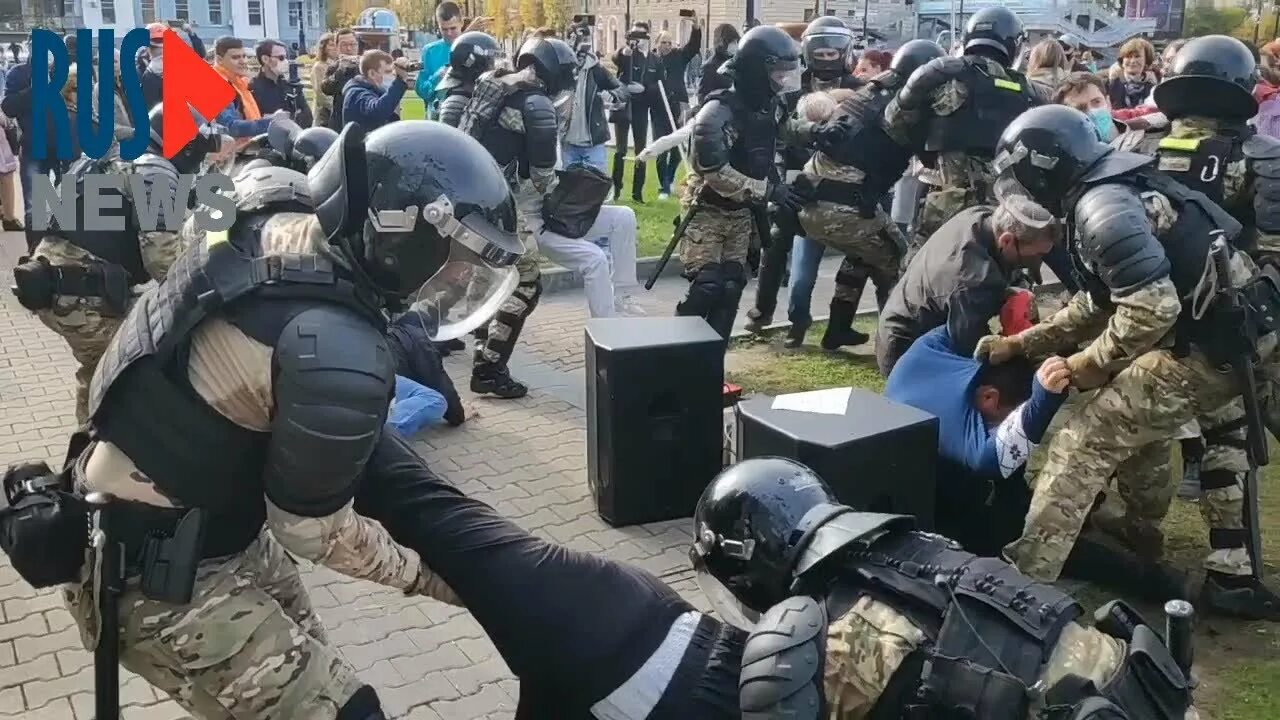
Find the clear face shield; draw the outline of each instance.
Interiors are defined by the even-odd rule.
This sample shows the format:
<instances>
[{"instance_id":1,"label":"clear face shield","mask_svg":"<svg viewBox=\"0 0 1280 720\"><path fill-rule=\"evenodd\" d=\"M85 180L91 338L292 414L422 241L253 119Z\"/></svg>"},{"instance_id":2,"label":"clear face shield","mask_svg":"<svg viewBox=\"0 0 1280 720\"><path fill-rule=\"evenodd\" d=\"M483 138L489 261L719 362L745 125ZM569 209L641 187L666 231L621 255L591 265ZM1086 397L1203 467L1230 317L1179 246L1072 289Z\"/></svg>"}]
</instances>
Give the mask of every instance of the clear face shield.
<instances>
[{"instance_id":1,"label":"clear face shield","mask_svg":"<svg viewBox=\"0 0 1280 720\"><path fill-rule=\"evenodd\" d=\"M479 212L472 212L460 218L455 216L453 204L444 196L420 210L412 207L402 211L370 211L370 220L378 233L411 233L417 222L425 221L431 224L440 236L450 240L448 258L431 277L410 295L411 305L425 317L424 328L434 341L443 341L462 337L491 319L517 285L519 276L514 264L525 250L514 233L503 229ZM405 258L402 263L409 266L413 259Z\"/></svg>"},{"instance_id":2,"label":"clear face shield","mask_svg":"<svg viewBox=\"0 0 1280 720\"><path fill-rule=\"evenodd\" d=\"M695 571L697 583L710 602L720 618L734 626L748 631L754 628L760 617L760 613L739 600L727 585L714 575L707 566L706 557L713 552L719 552L731 558L745 561L750 559L753 549L753 541L733 541L720 538L704 524L698 532L698 537L689 550L690 561Z\"/></svg>"},{"instance_id":3,"label":"clear face shield","mask_svg":"<svg viewBox=\"0 0 1280 720\"><path fill-rule=\"evenodd\" d=\"M799 91L802 85L802 70L798 61L792 60L779 60L771 65L769 71L769 80L771 89L775 95L784 95Z\"/></svg>"}]
</instances>

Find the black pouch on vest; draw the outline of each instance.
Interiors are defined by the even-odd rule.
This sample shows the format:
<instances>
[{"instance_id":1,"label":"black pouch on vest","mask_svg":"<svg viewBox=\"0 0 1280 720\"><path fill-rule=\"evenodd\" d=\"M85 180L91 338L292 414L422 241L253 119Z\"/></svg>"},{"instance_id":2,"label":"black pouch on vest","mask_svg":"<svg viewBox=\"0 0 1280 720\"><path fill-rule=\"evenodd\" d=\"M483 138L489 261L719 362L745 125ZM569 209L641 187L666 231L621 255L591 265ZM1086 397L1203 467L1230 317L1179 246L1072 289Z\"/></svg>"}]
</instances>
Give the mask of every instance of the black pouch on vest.
<instances>
[{"instance_id":1,"label":"black pouch on vest","mask_svg":"<svg viewBox=\"0 0 1280 720\"><path fill-rule=\"evenodd\" d=\"M14 284L12 290L19 303L28 310L37 311L53 307L56 290L56 280L54 272L48 262L23 256L13 270Z\"/></svg>"},{"instance_id":2,"label":"black pouch on vest","mask_svg":"<svg viewBox=\"0 0 1280 720\"><path fill-rule=\"evenodd\" d=\"M127 313L131 284L128 272L122 266L111 263L104 263L98 266L102 273L102 286L101 295L108 310L121 317Z\"/></svg>"},{"instance_id":3,"label":"black pouch on vest","mask_svg":"<svg viewBox=\"0 0 1280 720\"><path fill-rule=\"evenodd\" d=\"M0 546L22 578L36 589L78 581L88 545L88 511L81 501L66 491L69 486L66 476L55 475L44 462L9 467L4 476L4 490L9 506L0 510Z\"/></svg>"},{"instance_id":4,"label":"black pouch on vest","mask_svg":"<svg viewBox=\"0 0 1280 720\"><path fill-rule=\"evenodd\" d=\"M597 168L583 163L575 163L558 172L559 182L543 203L543 218L546 230L567 238L582 238L595 222L602 206L612 188L612 178Z\"/></svg>"}]
</instances>

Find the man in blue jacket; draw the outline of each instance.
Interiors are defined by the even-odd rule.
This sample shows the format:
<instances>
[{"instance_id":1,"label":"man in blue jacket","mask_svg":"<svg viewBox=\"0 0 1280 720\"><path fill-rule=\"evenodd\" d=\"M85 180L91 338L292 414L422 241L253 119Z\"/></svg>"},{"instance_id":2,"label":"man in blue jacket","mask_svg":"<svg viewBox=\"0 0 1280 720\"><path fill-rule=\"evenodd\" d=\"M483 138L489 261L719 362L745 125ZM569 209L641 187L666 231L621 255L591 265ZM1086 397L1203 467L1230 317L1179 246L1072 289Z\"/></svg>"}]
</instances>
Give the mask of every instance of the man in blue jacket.
<instances>
[{"instance_id":1,"label":"man in blue jacket","mask_svg":"<svg viewBox=\"0 0 1280 720\"><path fill-rule=\"evenodd\" d=\"M433 100L435 87L442 71L449 63L450 52L453 42L463 31L463 23L462 12L458 4L449 0L445 0L438 5L435 11L436 22L440 38L425 45L421 52L421 63L423 67L419 72L414 90L429 108ZM483 24L474 21L469 30L484 30Z\"/></svg>"},{"instance_id":2,"label":"man in blue jacket","mask_svg":"<svg viewBox=\"0 0 1280 720\"><path fill-rule=\"evenodd\" d=\"M363 54L360 64L361 74L348 82L343 91L342 108L344 123L357 122L366 133L400 119L396 111L407 89L407 61L403 58L395 60L386 52L379 50L369 50Z\"/></svg>"}]
</instances>

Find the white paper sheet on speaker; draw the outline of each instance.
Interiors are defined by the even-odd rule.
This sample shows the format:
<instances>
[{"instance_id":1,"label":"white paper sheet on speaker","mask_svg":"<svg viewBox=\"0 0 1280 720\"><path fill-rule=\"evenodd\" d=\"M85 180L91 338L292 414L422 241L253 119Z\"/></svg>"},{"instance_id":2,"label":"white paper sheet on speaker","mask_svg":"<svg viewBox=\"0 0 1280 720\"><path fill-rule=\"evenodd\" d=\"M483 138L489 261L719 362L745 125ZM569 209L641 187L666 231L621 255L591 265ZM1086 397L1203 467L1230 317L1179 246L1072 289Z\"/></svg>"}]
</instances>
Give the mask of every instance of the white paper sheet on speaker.
<instances>
[{"instance_id":1,"label":"white paper sheet on speaker","mask_svg":"<svg viewBox=\"0 0 1280 720\"><path fill-rule=\"evenodd\" d=\"M787 410L819 414L838 415L845 415L852 389L851 387L846 387L781 395L776 397L773 402L771 408L775 410Z\"/></svg>"}]
</instances>

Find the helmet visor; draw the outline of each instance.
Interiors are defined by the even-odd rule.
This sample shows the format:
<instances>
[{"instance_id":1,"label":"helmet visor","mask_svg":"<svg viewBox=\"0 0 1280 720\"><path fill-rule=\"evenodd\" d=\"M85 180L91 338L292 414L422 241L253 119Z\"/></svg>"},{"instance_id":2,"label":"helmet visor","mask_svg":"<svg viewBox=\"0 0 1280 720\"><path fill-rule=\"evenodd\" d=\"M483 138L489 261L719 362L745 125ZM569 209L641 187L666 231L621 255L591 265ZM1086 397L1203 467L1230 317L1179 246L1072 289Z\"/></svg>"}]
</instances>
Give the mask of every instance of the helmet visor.
<instances>
[{"instance_id":1,"label":"helmet visor","mask_svg":"<svg viewBox=\"0 0 1280 720\"><path fill-rule=\"evenodd\" d=\"M413 306L426 319L424 328L434 341L450 340L464 336L492 318L506 298L512 294L519 280L518 271L512 266L494 266L466 247L456 242L451 245L449 258L440 268L417 292L413 300Z\"/></svg>"},{"instance_id":2,"label":"helmet visor","mask_svg":"<svg viewBox=\"0 0 1280 720\"><path fill-rule=\"evenodd\" d=\"M805 36L802 43L806 55L814 59L828 59L834 56L837 57L844 54L852 44L853 38L849 33L823 33Z\"/></svg>"},{"instance_id":3,"label":"helmet visor","mask_svg":"<svg viewBox=\"0 0 1280 720\"><path fill-rule=\"evenodd\" d=\"M772 91L776 94L782 95L799 91L802 85L802 71L798 61L780 61L772 64L769 70L769 79Z\"/></svg>"},{"instance_id":4,"label":"helmet visor","mask_svg":"<svg viewBox=\"0 0 1280 720\"><path fill-rule=\"evenodd\" d=\"M694 549L690 551L690 558L695 570L697 583L720 619L738 628L749 631L754 628L761 614L739 601L726 586L708 570L703 560Z\"/></svg>"}]
</instances>

